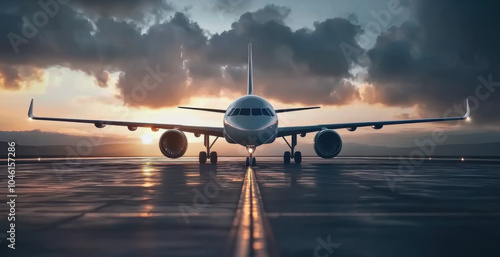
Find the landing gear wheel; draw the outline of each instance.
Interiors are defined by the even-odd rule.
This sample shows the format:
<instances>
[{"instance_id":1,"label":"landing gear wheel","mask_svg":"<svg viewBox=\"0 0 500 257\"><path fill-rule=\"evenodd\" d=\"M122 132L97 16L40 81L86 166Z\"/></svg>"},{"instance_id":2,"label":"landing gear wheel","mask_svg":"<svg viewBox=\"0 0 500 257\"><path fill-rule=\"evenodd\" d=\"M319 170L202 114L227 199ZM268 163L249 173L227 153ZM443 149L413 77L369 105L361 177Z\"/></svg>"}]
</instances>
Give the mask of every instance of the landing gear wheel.
<instances>
[{"instance_id":1,"label":"landing gear wheel","mask_svg":"<svg viewBox=\"0 0 500 257\"><path fill-rule=\"evenodd\" d=\"M285 164L289 164L291 159L291 153L289 151L285 151L287 152L284 152L284 162Z\"/></svg>"},{"instance_id":2,"label":"landing gear wheel","mask_svg":"<svg viewBox=\"0 0 500 257\"><path fill-rule=\"evenodd\" d=\"M201 164L205 164L207 160L207 153L203 151L202 150L199 154L199 163Z\"/></svg>"},{"instance_id":3,"label":"landing gear wheel","mask_svg":"<svg viewBox=\"0 0 500 257\"><path fill-rule=\"evenodd\" d=\"M249 157L246 157L246 166L249 166L250 165L250 161Z\"/></svg>"},{"instance_id":4,"label":"landing gear wheel","mask_svg":"<svg viewBox=\"0 0 500 257\"><path fill-rule=\"evenodd\" d=\"M217 152L211 152L210 155L210 160L211 164L215 164L217 163L218 155L217 157Z\"/></svg>"},{"instance_id":5,"label":"landing gear wheel","mask_svg":"<svg viewBox=\"0 0 500 257\"><path fill-rule=\"evenodd\" d=\"M255 166L256 164L256 159L254 156L252 159L252 166Z\"/></svg>"},{"instance_id":6,"label":"landing gear wheel","mask_svg":"<svg viewBox=\"0 0 500 257\"><path fill-rule=\"evenodd\" d=\"M294 156L294 160L296 164L300 164L302 160L302 156L300 151L296 151L298 152L295 152Z\"/></svg>"}]
</instances>

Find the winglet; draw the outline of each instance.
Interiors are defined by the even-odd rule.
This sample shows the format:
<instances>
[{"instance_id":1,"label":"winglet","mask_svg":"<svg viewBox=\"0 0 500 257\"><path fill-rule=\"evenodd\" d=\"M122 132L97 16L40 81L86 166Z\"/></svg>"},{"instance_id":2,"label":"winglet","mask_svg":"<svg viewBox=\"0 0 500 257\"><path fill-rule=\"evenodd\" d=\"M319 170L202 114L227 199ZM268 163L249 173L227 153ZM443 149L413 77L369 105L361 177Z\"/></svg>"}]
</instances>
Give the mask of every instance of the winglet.
<instances>
[{"instance_id":1,"label":"winglet","mask_svg":"<svg viewBox=\"0 0 500 257\"><path fill-rule=\"evenodd\" d=\"M466 99L466 115L465 113L464 118L466 118L466 119L470 117L471 116L470 114L470 110L469 101L470 100Z\"/></svg>"},{"instance_id":2,"label":"winglet","mask_svg":"<svg viewBox=\"0 0 500 257\"><path fill-rule=\"evenodd\" d=\"M31 99L31 102L29 107L28 116L30 119L33 118L34 118L33 109L33 99Z\"/></svg>"}]
</instances>

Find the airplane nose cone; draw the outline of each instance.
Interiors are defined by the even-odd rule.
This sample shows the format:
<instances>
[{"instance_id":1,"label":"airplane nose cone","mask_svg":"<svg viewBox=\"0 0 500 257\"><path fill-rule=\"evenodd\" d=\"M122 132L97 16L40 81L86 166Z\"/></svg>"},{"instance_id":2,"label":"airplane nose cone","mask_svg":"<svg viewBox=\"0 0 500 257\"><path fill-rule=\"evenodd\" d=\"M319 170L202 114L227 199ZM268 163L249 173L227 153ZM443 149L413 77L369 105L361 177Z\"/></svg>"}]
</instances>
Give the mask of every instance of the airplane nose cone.
<instances>
[{"instance_id":1,"label":"airplane nose cone","mask_svg":"<svg viewBox=\"0 0 500 257\"><path fill-rule=\"evenodd\" d=\"M237 143L244 146L249 145L254 145L256 146L264 144L273 142L275 138L277 129L277 120L268 120L266 121L262 120L259 122L255 122L255 119L247 119L251 121L247 123L247 120L239 119L235 119L230 122L226 123L225 128L226 134Z\"/></svg>"},{"instance_id":2,"label":"airplane nose cone","mask_svg":"<svg viewBox=\"0 0 500 257\"><path fill-rule=\"evenodd\" d=\"M272 125L275 121L272 117L263 116L261 117L253 117L238 116L230 118L230 121L234 126L239 128L243 130L252 131L259 131L264 129Z\"/></svg>"}]
</instances>

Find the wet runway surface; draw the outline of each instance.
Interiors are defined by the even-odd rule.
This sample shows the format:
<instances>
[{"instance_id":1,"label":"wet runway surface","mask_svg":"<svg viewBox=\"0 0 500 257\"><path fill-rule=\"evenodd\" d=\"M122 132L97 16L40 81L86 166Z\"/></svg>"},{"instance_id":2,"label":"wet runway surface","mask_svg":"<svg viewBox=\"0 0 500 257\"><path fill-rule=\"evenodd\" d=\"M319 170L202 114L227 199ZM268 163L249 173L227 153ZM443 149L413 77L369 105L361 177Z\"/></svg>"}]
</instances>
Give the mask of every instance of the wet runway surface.
<instances>
[{"instance_id":1,"label":"wet runway surface","mask_svg":"<svg viewBox=\"0 0 500 257\"><path fill-rule=\"evenodd\" d=\"M0 238L0 256L233 256L237 255L266 256L500 256L500 162L491 161L429 160L424 161L368 158L341 158L330 160L315 158L304 158L302 165L281 164L281 158L261 158L252 170L244 166L243 158L222 158L217 165L199 165L196 158L183 158L174 161L161 158L127 158L24 161L17 161L16 251L8 250L5 238ZM2 204L0 208L0 229L7 231L8 205ZM6 187L6 176L1 176L0 183Z\"/></svg>"}]
</instances>

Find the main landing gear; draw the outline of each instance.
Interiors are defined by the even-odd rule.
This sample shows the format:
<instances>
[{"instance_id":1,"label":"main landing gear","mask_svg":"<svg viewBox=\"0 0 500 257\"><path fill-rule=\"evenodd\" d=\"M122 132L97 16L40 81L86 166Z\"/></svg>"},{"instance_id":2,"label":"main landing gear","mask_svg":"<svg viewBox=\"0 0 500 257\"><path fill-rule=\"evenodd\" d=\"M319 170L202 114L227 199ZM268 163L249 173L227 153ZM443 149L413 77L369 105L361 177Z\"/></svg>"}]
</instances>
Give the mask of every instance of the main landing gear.
<instances>
[{"instance_id":1,"label":"main landing gear","mask_svg":"<svg viewBox=\"0 0 500 257\"><path fill-rule=\"evenodd\" d=\"M291 144L287 141L285 137L282 137L287 144L290 148L291 151L288 151L284 152L284 162L285 164L289 164L293 158L296 164L300 164L302 160L302 155L300 151L296 151L295 153L295 147L297 144L297 134L293 134L295 135L291 135Z\"/></svg>"},{"instance_id":2,"label":"main landing gear","mask_svg":"<svg viewBox=\"0 0 500 257\"><path fill-rule=\"evenodd\" d=\"M214 141L210 144L209 135L204 135L204 145L206 148L207 149L205 153L205 151L201 151L199 154L199 163L201 164L205 164L208 158L209 159L211 164L216 164L218 159L217 152L210 152L210 150L219 137L216 137Z\"/></svg>"}]
</instances>

